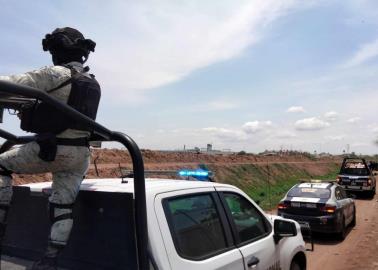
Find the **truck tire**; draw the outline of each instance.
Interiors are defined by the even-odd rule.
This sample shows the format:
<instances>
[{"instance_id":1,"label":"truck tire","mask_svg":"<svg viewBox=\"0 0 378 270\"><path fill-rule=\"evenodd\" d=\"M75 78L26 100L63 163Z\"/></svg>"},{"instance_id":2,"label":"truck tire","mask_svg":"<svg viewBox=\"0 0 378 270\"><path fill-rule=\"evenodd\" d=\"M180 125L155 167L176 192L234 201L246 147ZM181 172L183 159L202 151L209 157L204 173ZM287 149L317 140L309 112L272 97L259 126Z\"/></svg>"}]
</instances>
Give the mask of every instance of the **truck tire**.
<instances>
[{"instance_id":1,"label":"truck tire","mask_svg":"<svg viewBox=\"0 0 378 270\"><path fill-rule=\"evenodd\" d=\"M376 193L375 187L373 190L369 191L368 190L368 194L369 198L374 198L374 197Z\"/></svg>"}]
</instances>

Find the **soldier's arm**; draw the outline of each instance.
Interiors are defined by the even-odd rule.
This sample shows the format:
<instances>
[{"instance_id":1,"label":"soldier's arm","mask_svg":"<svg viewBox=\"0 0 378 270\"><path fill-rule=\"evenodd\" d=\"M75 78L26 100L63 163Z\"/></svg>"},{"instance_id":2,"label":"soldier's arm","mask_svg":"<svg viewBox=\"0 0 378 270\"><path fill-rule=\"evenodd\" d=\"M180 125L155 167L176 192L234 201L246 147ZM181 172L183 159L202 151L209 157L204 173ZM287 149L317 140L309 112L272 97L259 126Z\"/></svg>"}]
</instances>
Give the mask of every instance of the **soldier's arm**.
<instances>
[{"instance_id":1,"label":"soldier's arm","mask_svg":"<svg viewBox=\"0 0 378 270\"><path fill-rule=\"evenodd\" d=\"M70 73L66 71L64 67L52 66L54 67L46 67L36 70L28 72L21 74L6 76L0 76L0 80L5 80L11 82L28 86L39 89L45 91L54 88L65 80L70 77Z\"/></svg>"}]
</instances>

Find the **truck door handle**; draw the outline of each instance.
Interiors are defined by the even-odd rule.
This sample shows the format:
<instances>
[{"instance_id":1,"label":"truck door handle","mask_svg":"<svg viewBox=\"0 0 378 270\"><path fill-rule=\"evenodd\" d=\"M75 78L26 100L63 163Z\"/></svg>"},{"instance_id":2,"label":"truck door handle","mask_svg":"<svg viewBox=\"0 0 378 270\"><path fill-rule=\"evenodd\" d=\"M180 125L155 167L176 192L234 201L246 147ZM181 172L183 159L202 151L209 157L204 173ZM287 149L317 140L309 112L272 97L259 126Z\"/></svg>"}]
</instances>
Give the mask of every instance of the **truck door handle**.
<instances>
[{"instance_id":1,"label":"truck door handle","mask_svg":"<svg viewBox=\"0 0 378 270\"><path fill-rule=\"evenodd\" d=\"M259 259L257 257L253 256L252 256L247 263L248 268L251 268L249 267L255 268L259 262Z\"/></svg>"}]
</instances>

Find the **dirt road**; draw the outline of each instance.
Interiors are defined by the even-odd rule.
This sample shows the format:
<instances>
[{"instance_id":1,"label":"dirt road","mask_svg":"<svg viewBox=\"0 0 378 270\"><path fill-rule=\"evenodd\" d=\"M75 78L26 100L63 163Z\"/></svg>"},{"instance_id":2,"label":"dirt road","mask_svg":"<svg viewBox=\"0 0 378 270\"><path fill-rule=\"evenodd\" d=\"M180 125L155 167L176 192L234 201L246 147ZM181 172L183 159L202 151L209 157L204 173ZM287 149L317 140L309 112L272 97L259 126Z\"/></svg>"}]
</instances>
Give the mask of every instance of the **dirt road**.
<instances>
[{"instance_id":1,"label":"dirt road","mask_svg":"<svg viewBox=\"0 0 378 270\"><path fill-rule=\"evenodd\" d=\"M340 270L359 269L363 270L378 269L378 194L372 199L356 199L357 219L357 224L355 228L351 229L345 240L341 242L323 235L316 235L315 240L315 251L307 253L309 263L308 268L310 270Z\"/></svg>"}]
</instances>

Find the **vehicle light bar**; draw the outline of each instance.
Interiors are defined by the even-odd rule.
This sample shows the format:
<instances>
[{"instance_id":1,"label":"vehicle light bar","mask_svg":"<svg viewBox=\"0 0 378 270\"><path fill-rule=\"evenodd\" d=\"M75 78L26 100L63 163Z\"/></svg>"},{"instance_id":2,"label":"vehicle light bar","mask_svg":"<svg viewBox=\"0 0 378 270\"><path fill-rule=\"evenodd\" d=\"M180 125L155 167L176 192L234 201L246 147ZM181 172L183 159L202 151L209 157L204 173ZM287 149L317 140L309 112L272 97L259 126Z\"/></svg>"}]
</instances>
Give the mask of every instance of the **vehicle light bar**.
<instances>
[{"instance_id":1,"label":"vehicle light bar","mask_svg":"<svg viewBox=\"0 0 378 270\"><path fill-rule=\"evenodd\" d=\"M182 170L178 172L179 175L183 177L188 177L190 176L195 177L207 177L209 176L209 172L208 171L200 170Z\"/></svg>"}]
</instances>

